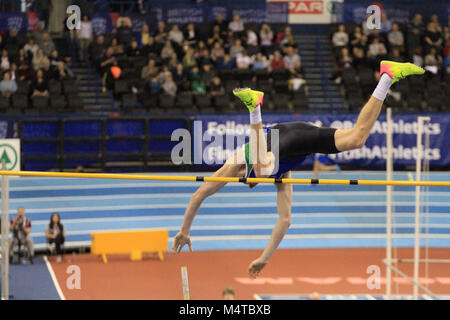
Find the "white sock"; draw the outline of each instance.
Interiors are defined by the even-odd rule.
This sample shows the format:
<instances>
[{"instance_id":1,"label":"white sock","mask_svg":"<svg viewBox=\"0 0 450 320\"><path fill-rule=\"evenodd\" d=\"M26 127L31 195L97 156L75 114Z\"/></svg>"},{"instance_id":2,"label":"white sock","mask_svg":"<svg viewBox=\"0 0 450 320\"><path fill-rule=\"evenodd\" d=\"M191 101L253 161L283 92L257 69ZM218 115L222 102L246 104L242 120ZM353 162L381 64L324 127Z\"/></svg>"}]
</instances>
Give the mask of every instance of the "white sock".
<instances>
[{"instance_id":1,"label":"white sock","mask_svg":"<svg viewBox=\"0 0 450 320\"><path fill-rule=\"evenodd\" d=\"M384 73L381 77L376 88L375 89L372 95L374 97L378 99L379 100L384 101L386 97L388 91L392 84L392 79L388 74Z\"/></svg>"},{"instance_id":2,"label":"white sock","mask_svg":"<svg viewBox=\"0 0 450 320\"><path fill-rule=\"evenodd\" d=\"M250 112L250 124L257 124L261 122L262 122L261 111L261 105L258 105L254 110L253 112Z\"/></svg>"}]
</instances>

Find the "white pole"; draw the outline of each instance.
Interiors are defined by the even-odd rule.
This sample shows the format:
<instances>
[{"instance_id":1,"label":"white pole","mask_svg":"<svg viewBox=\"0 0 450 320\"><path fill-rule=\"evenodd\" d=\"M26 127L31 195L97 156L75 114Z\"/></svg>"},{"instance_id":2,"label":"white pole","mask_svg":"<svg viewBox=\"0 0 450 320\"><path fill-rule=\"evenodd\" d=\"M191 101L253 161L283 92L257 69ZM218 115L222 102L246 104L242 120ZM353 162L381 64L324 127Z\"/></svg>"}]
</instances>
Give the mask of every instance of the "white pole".
<instances>
[{"instance_id":1,"label":"white pole","mask_svg":"<svg viewBox=\"0 0 450 320\"><path fill-rule=\"evenodd\" d=\"M386 211L386 242L387 240L386 249L386 261L390 266L392 262L392 199L392 186L387 186L386 189L387 196ZM393 180L392 177L393 166L392 155L392 138L393 134L392 129L392 111L391 107L386 109L387 115L387 130L386 139L387 152L386 163L386 179L389 181ZM392 275L391 268L387 266L386 271L386 298L390 300L391 294L391 287Z\"/></svg>"},{"instance_id":2,"label":"white pole","mask_svg":"<svg viewBox=\"0 0 450 320\"><path fill-rule=\"evenodd\" d=\"M3 174L1 181L1 203L2 211L1 222L2 256L2 264L1 281L2 291L1 296L2 300L9 300L9 177ZM6 168L5 159L2 162L2 169Z\"/></svg>"},{"instance_id":3,"label":"white pole","mask_svg":"<svg viewBox=\"0 0 450 320\"><path fill-rule=\"evenodd\" d=\"M420 186L416 186L415 195L415 221L414 244L414 280L416 284L419 283L419 273L420 251ZM422 147L422 138L424 121L430 120L430 117L418 117L417 140L417 147L416 170L416 181L421 181L421 161L423 152ZM418 293L419 287L416 285L414 285L413 290L413 296L414 300L418 300Z\"/></svg>"}]
</instances>

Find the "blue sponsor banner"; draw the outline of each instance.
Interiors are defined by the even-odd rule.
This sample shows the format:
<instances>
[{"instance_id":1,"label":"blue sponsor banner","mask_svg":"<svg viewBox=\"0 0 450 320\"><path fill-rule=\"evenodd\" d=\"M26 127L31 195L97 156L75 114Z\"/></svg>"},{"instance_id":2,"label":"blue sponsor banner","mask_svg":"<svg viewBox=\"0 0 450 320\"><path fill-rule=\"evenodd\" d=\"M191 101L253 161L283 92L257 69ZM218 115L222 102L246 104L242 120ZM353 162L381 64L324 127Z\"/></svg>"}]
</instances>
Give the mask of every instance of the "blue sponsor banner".
<instances>
[{"instance_id":1,"label":"blue sponsor banner","mask_svg":"<svg viewBox=\"0 0 450 320\"><path fill-rule=\"evenodd\" d=\"M215 115L211 116L197 116L192 126L193 160L195 164L200 158L203 165L220 165L248 140L249 126L248 115L222 116ZM387 124L385 116L380 116L373 128L371 134L363 148L332 155L329 156L340 164L371 169L381 169L385 167L386 149L386 136ZM393 155L395 166L414 166L417 153L416 143L417 135L417 115L399 115L394 117ZM429 134L429 147L424 153L431 166L450 166L450 114L432 114L430 123L426 128ZM272 126L276 123L298 121L310 122L315 125L344 129L352 128L356 122L357 115L270 115L264 114L263 119L265 125ZM313 155L307 157L301 167L310 167L314 160Z\"/></svg>"},{"instance_id":2,"label":"blue sponsor banner","mask_svg":"<svg viewBox=\"0 0 450 320\"><path fill-rule=\"evenodd\" d=\"M26 32L28 29L28 21L27 17L25 13L0 13L0 30L3 31L13 30Z\"/></svg>"},{"instance_id":3,"label":"blue sponsor banner","mask_svg":"<svg viewBox=\"0 0 450 320\"><path fill-rule=\"evenodd\" d=\"M112 22L108 13L95 13L90 16L93 32L96 36L108 33L111 33L113 30Z\"/></svg>"}]
</instances>

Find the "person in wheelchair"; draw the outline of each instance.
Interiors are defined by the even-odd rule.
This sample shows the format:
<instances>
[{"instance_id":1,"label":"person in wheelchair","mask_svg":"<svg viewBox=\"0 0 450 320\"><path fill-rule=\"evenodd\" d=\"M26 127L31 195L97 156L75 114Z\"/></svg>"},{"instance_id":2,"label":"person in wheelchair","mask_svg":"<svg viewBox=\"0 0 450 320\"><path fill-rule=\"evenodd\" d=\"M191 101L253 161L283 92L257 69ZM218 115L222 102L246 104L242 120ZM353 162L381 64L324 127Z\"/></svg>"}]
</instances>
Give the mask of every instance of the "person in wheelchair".
<instances>
[{"instance_id":1,"label":"person in wheelchair","mask_svg":"<svg viewBox=\"0 0 450 320\"><path fill-rule=\"evenodd\" d=\"M12 233L12 237L10 247L10 260L12 261L14 255L14 251L17 247L20 256L22 247L25 247L27 250L27 257L30 263L33 263L34 250L34 246L33 241L30 235L31 231L31 220L25 216L25 211L24 207L19 207L17 210L17 217L11 220L10 229Z\"/></svg>"},{"instance_id":2,"label":"person in wheelchair","mask_svg":"<svg viewBox=\"0 0 450 320\"><path fill-rule=\"evenodd\" d=\"M66 234L63 226L60 221L60 217L58 213L55 212L51 214L50 222L47 227L46 231L46 235L49 245L51 254L56 253L57 255L57 263L60 263L62 260L62 254L63 252L62 247L64 243Z\"/></svg>"}]
</instances>

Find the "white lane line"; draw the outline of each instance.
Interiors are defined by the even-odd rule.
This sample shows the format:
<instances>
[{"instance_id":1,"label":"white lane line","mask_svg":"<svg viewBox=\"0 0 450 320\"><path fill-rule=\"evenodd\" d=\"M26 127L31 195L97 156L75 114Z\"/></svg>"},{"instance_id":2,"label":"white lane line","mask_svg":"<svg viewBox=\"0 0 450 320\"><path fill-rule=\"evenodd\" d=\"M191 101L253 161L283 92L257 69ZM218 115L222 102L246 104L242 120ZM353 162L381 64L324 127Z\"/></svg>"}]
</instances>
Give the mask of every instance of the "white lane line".
<instances>
[{"instance_id":1,"label":"white lane line","mask_svg":"<svg viewBox=\"0 0 450 320\"><path fill-rule=\"evenodd\" d=\"M45 262L51 277L54 285L56 289L61 300L66 300L66 299L60 287L53 269L50 263L47 258L47 256L44 256L44 260Z\"/></svg>"}]
</instances>

